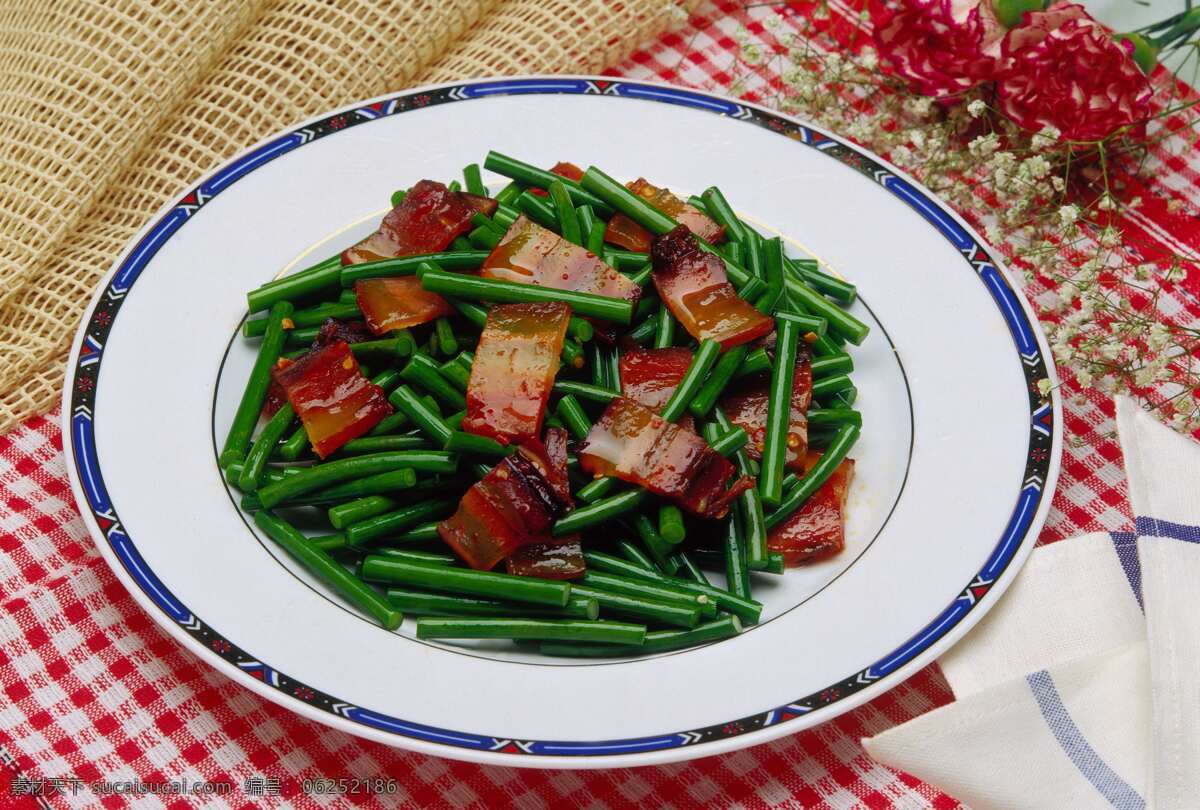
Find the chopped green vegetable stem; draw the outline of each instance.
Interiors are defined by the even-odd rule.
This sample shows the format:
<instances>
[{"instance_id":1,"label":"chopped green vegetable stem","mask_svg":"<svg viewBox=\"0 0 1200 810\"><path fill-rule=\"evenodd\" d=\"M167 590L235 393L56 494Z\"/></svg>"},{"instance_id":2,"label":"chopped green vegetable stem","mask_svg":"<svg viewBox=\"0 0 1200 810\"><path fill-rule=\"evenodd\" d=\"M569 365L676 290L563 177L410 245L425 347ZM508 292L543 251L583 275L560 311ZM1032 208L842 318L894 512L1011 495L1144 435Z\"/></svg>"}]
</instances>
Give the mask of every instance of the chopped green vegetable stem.
<instances>
[{"instance_id":1,"label":"chopped green vegetable stem","mask_svg":"<svg viewBox=\"0 0 1200 810\"><path fill-rule=\"evenodd\" d=\"M644 502L648 495L645 490L633 489L605 498L575 509L556 521L552 530L555 537L574 533L590 527L599 525L636 509Z\"/></svg>"},{"instance_id":2,"label":"chopped green vegetable stem","mask_svg":"<svg viewBox=\"0 0 1200 810\"><path fill-rule=\"evenodd\" d=\"M343 287L351 287L358 280L373 278L381 278L415 274L423 264L430 263L446 270L473 270L478 268L487 257L488 251L475 250L457 251L452 250L438 253L400 257L348 265L340 269L340 282Z\"/></svg>"},{"instance_id":3,"label":"chopped green vegetable stem","mask_svg":"<svg viewBox=\"0 0 1200 810\"><path fill-rule=\"evenodd\" d=\"M851 423L846 423L839 427L833 441L813 466L774 511L765 518L768 530L778 525L803 504L829 477L836 469L856 441L860 433L860 427Z\"/></svg>"},{"instance_id":4,"label":"chopped green vegetable stem","mask_svg":"<svg viewBox=\"0 0 1200 810\"><path fill-rule=\"evenodd\" d=\"M259 418L271 379L271 372L281 352L284 340L283 321L292 314L293 308L289 301L280 301L272 305L265 333L247 383L234 416L218 461L223 467L234 461L243 461L255 426Z\"/></svg>"},{"instance_id":5,"label":"chopped green vegetable stem","mask_svg":"<svg viewBox=\"0 0 1200 810\"><path fill-rule=\"evenodd\" d=\"M577 399L571 393L560 398L556 410L560 418L574 437L580 440L585 439L591 428L591 422Z\"/></svg>"},{"instance_id":6,"label":"chopped green vegetable stem","mask_svg":"<svg viewBox=\"0 0 1200 810\"><path fill-rule=\"evenodd\" d=\"M578 314L625 324L631 323L633 308L631 301L590 293L556 289L548 287L474 276L437 270L424 270L420 275L422 286L429 291L463 299L501 303L544 302L559 302L567 304Z\"/></svg>"},{"instance_id":7,"label":"chopped green vegetable stem","mask_svg":"<svg viewBox=\"0 0 1200 810\"><path fill-rule=\"evenodd\" d=\"M610 621L584 621L565 619L509 618L488 617L419 617L417 621L416 638L425 639L447 638L492 639L499 638L591 642L638 645L644 641L646 630L645 625Z\"/></svg>"},{"instance_id":8,"label":"chopped green vegetable stem","mask_svg":"<svg viewBox=\"0 0 1200 810\"><path fill-rule=\"evenodd\" d=\"M368 580L469 595L535 604L542 604L562 608L569 603L572 588L567 582L445 566L428 565L376 555L369 555L364 559L363 576Z\"/></svg>"},{"instance_id":9,"label":"chopped green vegetable stem","mask_svg":"<svg viewBox=\"0 0 1200 810\"><path fill-rule=\"evenodd\" d=\"M404 613L411 616L478 616L568 618L594 620L598 618L599 608L597 600L573 593L566 606L559 608L488 599L449 595L390 587L386 592L388 601ZM378 549L380 553L392 551L388 549Z\"/></svg>"},{"instance_id":10,"label":"chopped green vegetable stem","mask_svg":"<svg viewBox=\"0 0 1200 810\"><path fill-rule=\"evenodd\" d=\"M291 405L285 402L266 424L252 445L250 451L247 455L238 480L238 488L244 492L255 491L263 480L268 458L284 435L295 421L295 414Z\"/></svg>"},{"instance_id":11,"label":"chopped green vegetable stem","mask_svg":"<svg viewBox=\"0 0 1200 810\"><path fill-rule=\"evenodd\" d=\"M292 526L268 511L255 512L254 519L259 528L316 576L357 607L367 613L386 629L394 630L401 624L402 614L373 588L351 574L326 551L316 546Z\"/></svg>"},{"instance_id":12,"label":"chopped green vegetable stem","mask_svg":"<svg viewBox=\"0 0 1200 810\"><path fill-rule=\"evenodd\" d=\"M782 498L782 482L787 454L791 413L792 391L800 328L790 320L777 319L777 335L774 365L772 369L768 394L768 405L759 483L759 491L765 504L777 506Z\"/></svg>"},{"instance_id":13,"label":"chopped green vegetable stem","mask_svg":"<svg viewBox=\"0 0 1200 810\"><path fill-rule=\"evenodd\" d=\"M463 172L465 185L468 192L480 196L487 197L487 190L482 181L480 167L477 163L472 163L465 166Z\"/></svg>"},{"instance_id":14,"label":"chopped green vegetable stem","mask_svg":"<svg viewBox=\"0 0 1200 810\"><path fill-rule=\"evenodd\" d=\"M682 512L678 507L672 504L661 505L658 514L658 533L667 543L676 544L682 542L686 535Z\"/></svg>"},{"instance_id":15,"label":"chopped green vegetable stem","mask_svg":"<svg viewBox=\"0 0 1200 810\"><path fill-rule=\"evenodd\" d=\"M688 405L702 387L704 382L721 351L721 345L714 340L706 338L702 341L682 379L661 411L662 417L669 421L677 421L683 414Z\"/></svg>"},{"instance_id":16,"label":"chopped green vegetable stem","mask_svg":"<svg viewBox=\"0 0 1200 810\"><path fill-rule=\"evenodd\" d=\"M676 322L665 303L660 303L655 316L656 320L656 329L654 343L654 348L670 348L674 343Z\"/></svg>"},{"instance_id":17,"label":"chopped green vegetable stem","mask_svg":"<svg viewBox=\"0 0 1200 810\"><path fill-rule=\"evenodd\" d=\"M705 418L714 406L728 384L743 365L750 348L744 344L726 351L718 360L702 386L688 404L689 411L698 418Z\"/></svg>"},{"instance_id":18,"label":"chopped green vegetable stem","mask_svg":"<svg viewBox=\"0 0 1200 810\"><path fill-rule=\"evenodd\" d=\"M561 180L556 180L550 184L549 191L550 198L554 208L560 234L568 241L582 246L584 241L582 232L578 218L566 187Z\"/></svg>"},{"instance_id":19,"label":"chopped green vegetable stem","mask_svg":"<svg viewBox=\"0 0 1200 810\"><path fill-rule=\"evenodd\" d=\"M425 402L408 385L399 385L389 397L389 401L395 408L403 413L439 446L444 445L453 431L441 417L439 413Z\"/></svg>"}]
</instances>

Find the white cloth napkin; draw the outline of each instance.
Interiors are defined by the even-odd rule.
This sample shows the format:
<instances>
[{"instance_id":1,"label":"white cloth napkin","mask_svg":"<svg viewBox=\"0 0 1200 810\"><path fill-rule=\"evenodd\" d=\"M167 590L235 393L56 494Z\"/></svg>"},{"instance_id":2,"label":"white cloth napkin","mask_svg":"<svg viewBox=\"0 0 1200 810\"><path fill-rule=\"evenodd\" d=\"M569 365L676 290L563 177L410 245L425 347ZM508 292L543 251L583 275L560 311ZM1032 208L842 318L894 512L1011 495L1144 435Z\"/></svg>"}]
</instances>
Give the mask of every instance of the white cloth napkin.
<instances>
[{"instance_id":1,"label":"white cloth napkin","mask_svg":"<svg viewBox=\"0 0 1200 810\"><path fill-rule=\"evenodd\" d=\"M1200 808L1200 445L1163 426L1126 398L1117 398L1117 419L1137 531L1091 534L1036 549L1002 601L939 662L957 700L863 742L869 754L885 764L921 778L976 808Z\"/></svg>"}]
</instances>

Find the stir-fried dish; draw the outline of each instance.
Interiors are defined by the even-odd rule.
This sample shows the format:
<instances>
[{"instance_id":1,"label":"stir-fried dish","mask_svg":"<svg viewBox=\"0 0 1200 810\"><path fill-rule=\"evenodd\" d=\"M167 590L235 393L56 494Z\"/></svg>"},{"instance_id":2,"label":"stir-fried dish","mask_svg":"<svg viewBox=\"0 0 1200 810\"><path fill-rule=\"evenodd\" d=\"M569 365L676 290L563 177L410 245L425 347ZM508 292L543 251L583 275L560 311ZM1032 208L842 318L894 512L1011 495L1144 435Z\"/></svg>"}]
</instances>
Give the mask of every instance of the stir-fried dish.
<instances>
[{"instance_id":1,"label":"stir-fried dish","mask_svg":"<svg viewBox=\"0 0 1200 810\"><path fill-rule=\"evenodd\" d=\"M547 171L492 151L482 166L511 182L490 196L477 163L450 184L424 178L395 195L377 230L333 257L249 292L244 334L259 350L218 462L260 528L336 592L390 630L414 616L418 639L512 639L562 657L628 656L686 648L734 636L763 613L753 594L754 579L833 558L845 548L846 504L855 467L848 453L861 431L850 347L863 342L869 329L849 311L856 289L740 219L716 187L687 198L641 177L623 185L599 169L560 162ZM297 530L325 520L325 534Z\"/></svg>"}]
</instances>

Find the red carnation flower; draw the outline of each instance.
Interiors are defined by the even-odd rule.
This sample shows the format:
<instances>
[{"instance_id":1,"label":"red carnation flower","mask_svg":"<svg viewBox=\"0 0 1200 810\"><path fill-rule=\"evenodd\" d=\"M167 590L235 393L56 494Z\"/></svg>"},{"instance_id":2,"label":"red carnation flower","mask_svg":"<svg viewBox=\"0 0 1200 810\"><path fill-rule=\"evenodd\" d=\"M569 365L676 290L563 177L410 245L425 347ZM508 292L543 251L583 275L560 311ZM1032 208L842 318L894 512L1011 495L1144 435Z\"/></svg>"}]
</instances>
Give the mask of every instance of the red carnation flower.
<instances>
[{"instance_id":1,"label":"red carnation flower","mask_svg":"<svg viewBox=\"0 0 1200 810\"><path fill-rule=\"evenodd\" d=\"M1093 19L1080 5L1063 3L1025 16L1025 24L1008 32L1000 46L1004 64L998 84L999 109L1026 130L1036 131L1048 126L1056 127L1066 140L1099 140L1121 127L1146 119L1152 90L1147 79L1132 58L1133 42L1115 40L1109 31Z\"/></svg>"},{"instance_id":2,"label":"red carnation flower","mask_svg":"<svg viewBox=\"0 0 1200 810\"><path fill-rule=\"evenodd\" d=\"M960 95L979 83L993 78L999 42L1005 33L992 9L991 3L978 0L902 0L899 9L885 8L874 2L871 8L875 28L874 39L879 54L922 95L945 99Z\"/></svg>"}]
</instances>

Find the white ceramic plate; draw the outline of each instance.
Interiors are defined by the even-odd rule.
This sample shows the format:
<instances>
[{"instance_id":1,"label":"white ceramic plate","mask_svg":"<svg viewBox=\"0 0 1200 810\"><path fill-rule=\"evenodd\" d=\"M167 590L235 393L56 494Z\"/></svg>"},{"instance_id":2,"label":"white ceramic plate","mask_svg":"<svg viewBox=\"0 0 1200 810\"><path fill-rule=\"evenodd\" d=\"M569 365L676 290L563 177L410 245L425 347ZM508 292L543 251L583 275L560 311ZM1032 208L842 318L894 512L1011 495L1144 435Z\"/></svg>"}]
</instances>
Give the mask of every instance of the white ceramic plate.
<instances>
[{"instance_id":1,"label":"white ceramic plate","mask_svg":"<svg viewBox=\"0 0 1200 810\"><path fill-rule=\"evenodd\" d=\"M214 666L273 701L318 721L385 743L481 762L539 767L591 767L663 763L753 745L827 720L889 689L945 650L994 604L1035 542L1057 477L1060 440L1058 399L1042 401L1036 382L1054 375L1044 340L1021 297L979 237L921 187L879 159L810 126L740 102L667 86L581 77L539 77L430 87L349 107L263 142L196 186L159 213L119 260L98 291L74 344L64 397L64 430L74 491L87 523L114 571L162 626ZM452 646L415 641L411 624L389 634L341 602L248 527L216 468L214 435L223 438L255 350L234 336L244 314L244 293L284 270L322 258L372 229L393 190L425 177L447 180L492 148L543 165L561 159L597 164L621 179L640 175L688 194L717 183L745 215L857 282L862 298L853 310L874 328L854 354L864 428L850 503L847 551L832 561L761 581L764 621L733 640L642 660L603 662L537 658L487 644Z\"/></svg>"}]
</instances>

